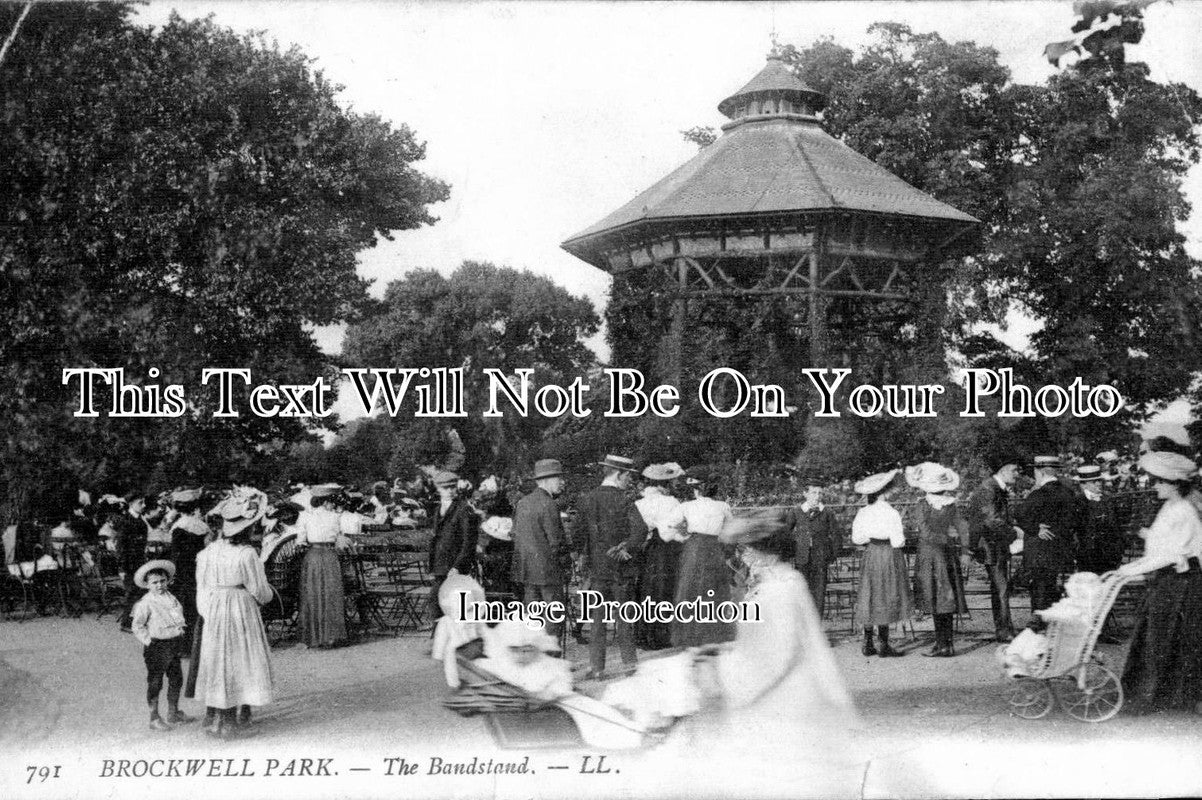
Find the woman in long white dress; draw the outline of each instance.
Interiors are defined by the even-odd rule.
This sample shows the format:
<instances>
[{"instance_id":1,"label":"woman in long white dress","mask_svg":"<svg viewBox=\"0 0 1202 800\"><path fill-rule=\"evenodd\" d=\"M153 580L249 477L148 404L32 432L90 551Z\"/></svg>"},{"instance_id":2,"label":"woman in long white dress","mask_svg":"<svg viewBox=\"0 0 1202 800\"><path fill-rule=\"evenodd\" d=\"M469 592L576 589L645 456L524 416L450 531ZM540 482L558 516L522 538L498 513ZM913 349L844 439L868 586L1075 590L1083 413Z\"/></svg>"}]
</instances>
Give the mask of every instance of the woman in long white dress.
<instances>
[{"instance_id":1,"label":"woman in long white dress","mask_svg":"<svg viewBox=\"0 0 1202 800\"><path fill-rule=\"evenodd\" d=\"M759 611L759 620L740 621L733 643L704 648L698 653L697 682L709 696L709 710L689 720L674 741L681 753L664 756L681 759L669 780L689 780L689 793L698 796L797 797L839 797L858 794L863 780L865 755L850 742L858 721L852 699L834 659L805 580L792 565L795 543L782 514L750 519L735 518L722 529L722 543L738 545L749 572L748 592L743 600Z\"/></svg>"},{"instance_id":2,"label":"woman in long white dress","mask_svg":"<svg viewBox=\"0 0 1202 800\"><path fill-rule=\"evenodd\" d=\"M272 599L272 591L259 558L249 543L249 533L266 513L267 495L252 489L238 489L217 508L224 520L220 537L198 555L196 568L197 608L204 621L199 663L197 690L208 708L205 730L209 734L224 738L234 734L236 726L250 724L250 706L265 706L272 701L272 677L269 647L258 607Z\"/></svg>"}]
</instances>

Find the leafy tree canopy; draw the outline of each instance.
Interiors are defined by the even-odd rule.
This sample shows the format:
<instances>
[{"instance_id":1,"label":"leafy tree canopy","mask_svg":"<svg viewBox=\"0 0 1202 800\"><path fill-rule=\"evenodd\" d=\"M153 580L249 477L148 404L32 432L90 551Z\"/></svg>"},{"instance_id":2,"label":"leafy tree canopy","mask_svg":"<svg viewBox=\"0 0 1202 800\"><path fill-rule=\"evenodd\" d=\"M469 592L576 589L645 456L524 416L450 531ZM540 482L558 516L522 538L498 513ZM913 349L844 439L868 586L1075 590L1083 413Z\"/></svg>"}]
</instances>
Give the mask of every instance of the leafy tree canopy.
<instances>
[{"instance_id":1,"label":"leafy tree canopy","mask_svg":"<svg viewBox=\"0 0 1202 800\"><path fill-rule=\"evenodd\" d=\"M467 260L447 278L433 270L419 269L388 285L383 301L348 331L343 354L352 363L367 367L465 367L467 418L451 421L466 447L466 471L523 469L551 421L531 410L529 417L522 419L506 403L503 418L481 418L489 398L484 368L497 368L509 376L518 368L534 369L533 389L552 381L564 385L578 376L585 378L596 357L583 342L599 328L599 318L588 301L531 272ZM432 463L446 446L444 433L448 420L413 420L411 404L394 421L400 431L393 457L394 472L416 463Z\"/></svg>"},{"instance_id":2,"label":"leafy tree canopy","mask_svg":"<svg viewBox=\"0 0 1202 800\"><path fill-rule=\"evenodd\" d=\"M174 17L159 30L132 25L129 4L41 3L30 12L0 67L0 197L4 239L0 243L0 292L6 299L0 354L8 389L0 400L0 414L10 422L3 459L10 500L49 467L66 464L87 482L226 478L241 468L251 469L286 442L306 435L296 420L212 420L212 393L189 391L189 412L179 420L74 420L61 369L79 366L124 367L134 381L198 385L202 366L248 366L257 382L309 382L329 368L310 335L311 327L352 319L366 303L366 283L355 274L356 253L394 232L433 223L428 206L449 196L446 185L414 169L425 148L408 128L344 109L337 100L338 91L299 49L282 51L255 35L240 35L206 20L190 22ZM11 30L21 6L0 5L0 30Z\"/></svg>"}]
</instances>

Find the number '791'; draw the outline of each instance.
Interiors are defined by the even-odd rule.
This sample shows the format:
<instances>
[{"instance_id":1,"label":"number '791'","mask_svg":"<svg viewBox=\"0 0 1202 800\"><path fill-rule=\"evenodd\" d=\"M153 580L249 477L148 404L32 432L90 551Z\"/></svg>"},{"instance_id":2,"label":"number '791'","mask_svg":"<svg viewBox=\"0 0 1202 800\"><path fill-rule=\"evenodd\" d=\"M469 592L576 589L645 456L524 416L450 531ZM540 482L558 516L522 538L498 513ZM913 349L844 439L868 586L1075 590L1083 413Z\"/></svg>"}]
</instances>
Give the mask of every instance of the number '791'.
<instances>
[{"instance_id":1,"label":"number '791'","mask_svg":"<svg viewBox=\"0 0 1202 800\"><path fill-rule=\"evenodd\" d=\"M61 765L56 765L52 766L27 766L26 768L29 773L27 781L27 784L32 784L37 777L38 782L44 782L51 778L60 778L60 773Z\"/></svg>"}]
</instances>

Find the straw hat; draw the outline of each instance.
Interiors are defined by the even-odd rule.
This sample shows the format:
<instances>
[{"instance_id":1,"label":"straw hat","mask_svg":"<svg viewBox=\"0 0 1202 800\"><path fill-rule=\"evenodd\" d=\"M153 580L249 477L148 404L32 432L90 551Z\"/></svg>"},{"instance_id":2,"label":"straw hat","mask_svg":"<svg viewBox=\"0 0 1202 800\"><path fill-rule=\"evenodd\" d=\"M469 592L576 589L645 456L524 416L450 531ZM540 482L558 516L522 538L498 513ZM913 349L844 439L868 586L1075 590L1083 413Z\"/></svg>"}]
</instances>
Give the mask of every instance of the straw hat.
<instances>
[{"instance_id":1,"label":"straw hat","mask_svg":"<svg viewBox=\"0 0 1202 800\"><path fill-rule=\"evenodd\" d=\"M432 480L435 486L440 487L457 487L459 483L459 476L453 472L444 470L439 470L433 475Z\"/></svg>"},{"instance_id":2,"label":"straw hat","mask_svg":"<svg viewBox=\"0 0 1202 800\"><path fill-rule=\"evenodd\" d=\"M1198 469L1194 461L1185 456L1175 453L1161 451L1148 453L1141 457L1139 463L1140 468L1154 477L1172 481L1183 481L1188 480L1196 474Z\"/></svg>"},{"instance_id":3,"label":"straw hat","mask_svg":"<svg viewBox=\"0 0 1202 800\"><path fill-rule=\"evenodd\" d=\"M894 469L889 471L875 474L862 479L855 484L853 488L856 493L866 495L876 494L884 489L890 484L900 471L899 469Z\"/></svg>"},{"instance_id":4,"label":"straw hat","mask_svg":"<svg viewBox=\"0 0 1202 800\"><path fill-rule=\"evenodd\" d=\"M733 518L724 523L719 534L719 540L726 544L745 544L761 540L785 531L786 527L786 513L779 509L768 509L758 512Z\"/></svg>"},{"instance_id":5,"label":"straw hat","mask_svg":"<svg viewBox=\"0 0 1202 800\"><path fill-rule=\"evenodd\" d=\"M607 454L604 460L599 462L594 462L598 465L609 468L630 472L637 472L634 465L634 461L631 459L611 454Z\"/></svg>"},{"instance_id":6,"label":"straw hat","mask_svg":"<svg viewBox=\"0 0 1202 800\"><path fill-rule=\"evenodd\" d=\"M1037 469L1058 469L1062 467L1062 462L1059 456L1053 455L1036 455L1033 460L1033 466Z\"/></svg>"},{"instance_id":7,"label":"straw hat","mask_svg":"<svg viewBox=\"0 0 1202 800\"><path fill-rule=\"evenodd\" d=\"M172 503L181 504L195 502L200 500L203 492L201 488L190 488L188 489L180 488L171 493L170 499Z\"/></svg>"},{"instance_id":8,"label":"straw hat","mask_svg":"<svg viewBox=\"0 0 1202 800\"><path fill-rule=\"evenodd\" d=\"M1077 466L1073 479L1079 483L1099 481L1103 478L1101 467L1097 465L1086 465Z\"/></svg>"},{"instance_id":9,"label":"straw hat","mask_svg":"<svg viewBox=\"0 0 1202 800\"><path fill-rule=\"evenodd\" d=\"M685 475L684 471L678 463L672 462L648 465L641 473L643 477L649 480L660 481L670 481L681 477Z\"/></svg>"},{"instance_id":10,"label":"straw hat","mask_svg":"<svg viewBox=\"0 0 1202 800\"><path fill-rule=\"evenodd\" d=\"M932 494L953 491L960 486L960 477L956 472L940 464L933 462L924 462L905 469L905 477L908 484L924 492Z\"/></svg>"},{"instance_id":11,"label":"straw hat","mask_svg":"<svg viewBox=\"0 0 1202 800\"><path fill-rule=\"evenodd\" d=\"M311 498L333 497L339 493L342 489L341 485L334 483L330 483L312 486L309 491Z\"/></svg>"},{"instance_id":12,"label":"straw hat","mask_svg":"<svg viewBox=\"0 0 1202 800\"><path fill-rule=\"evenodd\" d=\"M161 570L166 572L169 579L174 577L176 573L176 569L175 564L171 561L163 559L156 559L148 562L142 565L136 572L134 578L135 585L140 588L148 589L147 577L149 572L157 570Z\"/></svg>"},{"instance_id":13,"label":"straw hat","mask_svg":"<svg viewBox=\"0 0 1202 800\"><path fill-rule=\"evenodd\" d=\"M236 487L233 492L217 505L213 512L220 514L223 520L221 536L227 538L234 536L260 520L265 516L268 504L268 499L265 493L251 487Z\"/></svg>"}]
</instances>

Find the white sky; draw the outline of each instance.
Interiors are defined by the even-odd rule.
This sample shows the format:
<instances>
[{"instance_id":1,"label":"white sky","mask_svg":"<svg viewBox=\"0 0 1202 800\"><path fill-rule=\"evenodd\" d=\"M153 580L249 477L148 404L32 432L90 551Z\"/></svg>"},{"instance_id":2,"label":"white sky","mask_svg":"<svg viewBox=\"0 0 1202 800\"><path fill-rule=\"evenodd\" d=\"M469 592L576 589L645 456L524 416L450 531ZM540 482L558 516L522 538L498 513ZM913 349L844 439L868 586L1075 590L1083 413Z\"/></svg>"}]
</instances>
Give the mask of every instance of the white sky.
<instances>
[{"instance_id":1,"label":"white sky","mask_svg":"<svg viewBox=\"0 0 1202 800\"><path fill-rule=\"evenodd\" d=\"M1041 55L1046 42L1070 37L1072 2L625 2L255 2L153 2L138 13L144 23L163 24L174 7L186 19L212 14L217 23L240 30L261 30L284 46L298 44L331 79L345 86L341 98L354 109L410 126L429 148L418 168L451 184L451 200L435 207L437 225L403 233L360 256L360 271L381 295L387 282L418 266L448 273L469 258L542 273L603 309L610 283L608 276L559 249L559 242L610 212L697 152L678 132L696 125L719 126L724 120L715 105L762 69L773 29L782 42L805 46L826 35L851 48L867 42L866 26L875 21L901 21L920 32L935 31L950 41L969 40L994 47L1017 82L1040 83L1054 71ZM1196 40L1202 29L1202 2L1163 0L1147 9L1145 38L1128 56L1150 64L1154 79L1179 81L1202 91L1202 59ZM1202 213L1195 213L1186 228L1194 255L1202 255ZM1202 170L1194 169L1186 188L1197 206L1202 199ZM318 331L323 348L338 351L342 330ZM1031 321L1018 319L1007 341L1020 346ZM604 358L608 350L599 338L592 343Z\"/></svg>"}]
</instances>

